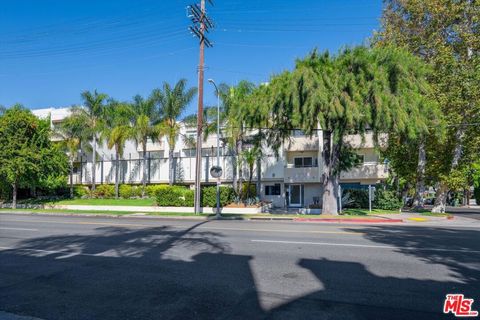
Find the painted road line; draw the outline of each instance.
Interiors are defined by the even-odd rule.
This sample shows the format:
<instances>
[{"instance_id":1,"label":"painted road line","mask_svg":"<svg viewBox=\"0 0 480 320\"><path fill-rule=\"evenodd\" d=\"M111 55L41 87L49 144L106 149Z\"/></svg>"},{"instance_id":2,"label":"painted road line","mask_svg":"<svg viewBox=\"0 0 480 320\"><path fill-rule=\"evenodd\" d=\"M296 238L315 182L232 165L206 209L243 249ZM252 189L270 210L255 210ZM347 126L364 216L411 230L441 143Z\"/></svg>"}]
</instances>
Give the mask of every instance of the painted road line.
<instances>
[{"instance_id":1,"label":"painted road line","mask_svg":"<svg viewBox=\"0 0 480 320\"><path fill-rule=\"evenodd\" d=\"M339 243L317 242L310 242L294 241L272 240L261 240L255 239L257 240L251 240L252 242L261 243L267 243L288 244L292 244L299 245L297 244L309 245L332 246L350 247L363 248L386 249L400 249L405 250L428 251L452 252L471 253L480 253L480 251L470 250L455 249L433 248L426 248L404 247L389 246L379 245L367 245L344 243Z\"/></svg>"},{"instance_id":2,"label":"painted road line","mask_svg":"<svg viewBox=\"0 0 480 320\"><path fill-rule=\"evenodd\" d=\"M267 229L245 228L231 228L225 227L203 226L205 227L200 226L193 229L212 230L237 231L250 232L270 232L291 233L314 234L332 234L355 235L360 236L364 234L360 232L338 231L314 230L299 230L277 229ZM82 221L76 222L71 222L51 220L34 220L34 221L14 219L7 220L1 220L5 222L42 223L62 224L79 225L90 225L113 226L136 227L151 227L149 228L160 227L155 225L139 224L118 223L100 222L86 222ZM169 227L179 229L187 229L192 226L166 225Z\"/></svg>"},{"instance_id":3,"label":"painted road line","mask_svg":"<svg viewBox=\"0 0 480 320\"><path fill-rule=\"evenodd\" d=\"M14 228L4 227L0 227L0 230L7 230L24 231L40 231L37 229L21 228Z\"/></svg>"}]
</instances>

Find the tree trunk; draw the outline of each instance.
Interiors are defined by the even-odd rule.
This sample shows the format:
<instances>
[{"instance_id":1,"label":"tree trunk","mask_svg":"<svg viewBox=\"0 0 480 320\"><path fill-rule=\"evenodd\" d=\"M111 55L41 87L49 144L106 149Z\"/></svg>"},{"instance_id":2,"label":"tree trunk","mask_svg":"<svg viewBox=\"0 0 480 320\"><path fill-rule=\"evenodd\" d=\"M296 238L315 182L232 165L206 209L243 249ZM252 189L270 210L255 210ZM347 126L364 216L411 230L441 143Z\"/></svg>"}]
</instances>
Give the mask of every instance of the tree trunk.
<instances>
[{"instance_id":1,"label":"tree trunk","mask_svg":"<svg viewBox=\"0 0 480 320\"><path fill-rule=\"evenodd\" d=\"M97 143L97 139L96 134L94 134L93 138L93 142L92 161L92 190L93 192L96 188L96 155Z\"/></svg>"},{"instance_id":2,"label":"tree trunk","mask_svg":"<svg viewBox=\"0 0 480 320\"><path fill-rule=\"evenodd\" d=\"M435 203L433 208L432 209L432 213L445 213L446 208L446 204L448 193L448 188L445 184L441 183L437 190L436 195Z\"/></svg>"},{"instance_id":3,"label":"tree trunk","mask_svg":"<svg viewBox=\"0 0 480 320\"><path fill-rule=\"evenodd\" d=\"M237 155L236 150L232 150L233 155L232 158L232 184L234 189L238 196L240 196L238 193L238 177L237 173L238 167Z\"/></svg>"},{"instance_id":4,"label":"tree trunk","mask_svg":"<svg viewBox=\"0 0 480 320\"><path fill-rule=\"evenodd\" d=\"M256 186L256 195L260 200L261 196L261 158L257 159L257 165L256 169L257 173Z\"/></svg>"},{"instance_id":5,"label":"tree trunk","mask_svg":"<svg viewBox=\"0 0 480 320\"><path fill-rule=\"evenodd\" d=\"M238 191L237 191L239 195L243 196L242 193L243 189L242 191L243 170L243 165L241 162L240 165L238 167ZM237 157L240 155L243 147L242 141L240 139L237 143Z\"/></svg>"},{"instance_id":6,"label":"tree trunk","mask_svg":"<svg viewBox=\"0 0 480 320\"><path fill-rule=\"evenodd\" d=\"M142 144L143 152L143 167L142 186L142 197L145 197L146 184L147 176L147 145L146 147L147 142L144 140Z\"/></svg>"},{"instance_id":7,"label":"tree trunk","mask_svg":"<svg viewBox=\"0 0 480 320\"><path fill-rule=\"evenodd\" d=\"M115 157L116 157L115 170L115 198L118 199L119 197L119 155L117 150Z\"/></svg>"},{"instance_id":8,"label":"tree trunk","mask_svg":"<svg viewBox=\"0 0 480 320\"><path fill-rule=\"evenodd\" d=\"M419 145L418 154L417 176L416 187L416 191L413 203L413 208L422 208L424 204L424 198L425 186L424 179L425 177L426 159L425 140L426 139L422 138Z\"/></svg>"},{"instance_id":9,"label":"tree trunk","mask_svg":"<svg viewBox=\"0 0 480 320\"><path fill-rule=\"evenodd\" d=\"M332 143L332 131L323 131L323 148L322 153L323 167L322 182L323 186L322 205L322 214L338 215L338 202L337 200L338 194L337 190L338 186L338 176L335 171L336 159L337 157L336 152L337 148L333 148Z\"/></svg>"},{"instance_id":10,"label":"tree trunk","mask_svg":"<svg viewBox=\"0 0 480 320\"><path fill-rule=\"evenodd\" d=\"M73 198L74 196L73 178L74 163L72 158L70 161L70 198Z\"/></svg>"},{"instance_id":11,"label":"tree trunk","mask_svg":"<svg viewBox=\"0 0 480 320\"><path fill-rule=\"evenodd\" d=\"M170 148L169 151L169 185L171 186L173 185L174 177L174 157L174 150Z\"/></svg>"},{"instance_id":12,"label":"tree trunk","mask_svg":"<svg viewBox=\"0 0 480 320\"><path fill-rule=\"evenodd\" d=\"M12 185L13 190L12 195L12 208L15 209L17 208L17 192L18 186L16 180Z\"/></svg>"},{"instance_id":13,"label":"tree trunk","mask_svg":"<svg viewBox=\"0 0 480 320\"><path fill-rule=\"evenodd\" d=\"M464 134L464 126L459 126L455 134L455 145L450 172L456 169L462 156L463 146L462 142ZM446 201L449 190L448 186L444 182L440 182L440 186L437 191L434 206L432 209L432 212L437 213L445 213Z\"/></svg>"}]
</instances>

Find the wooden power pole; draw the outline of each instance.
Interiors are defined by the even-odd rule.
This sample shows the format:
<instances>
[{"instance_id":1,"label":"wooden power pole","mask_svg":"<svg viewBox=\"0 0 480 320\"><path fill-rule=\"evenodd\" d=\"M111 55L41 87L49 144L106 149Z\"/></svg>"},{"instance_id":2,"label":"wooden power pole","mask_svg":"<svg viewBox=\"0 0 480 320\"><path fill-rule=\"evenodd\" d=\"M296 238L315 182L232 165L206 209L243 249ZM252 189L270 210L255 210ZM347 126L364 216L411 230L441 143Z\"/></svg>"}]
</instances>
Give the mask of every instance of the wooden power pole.
<instances>
[{"instance_id":1,"label":"wooden power pole","mask_svg":"<svg viewBox=\"0 0 480 320\"><path fill-rule=\"evenodd\" d=\"M198 99L197 122L196 156L195 179L195 214L199 214L201 209L201 185L202 163L202 149L203 127L203 109L204 87L204 52L205 46L212 47L211 43L206 36L210 29L213 28L213 24L206 14L206 9L205 0L201 0L200 4L195 4L188 6L188 15L194 24L188 28L200 41L199 43L200 47L198 73ZM212 4L212 0L207 0Z\"/></svg>"}]
</instances>

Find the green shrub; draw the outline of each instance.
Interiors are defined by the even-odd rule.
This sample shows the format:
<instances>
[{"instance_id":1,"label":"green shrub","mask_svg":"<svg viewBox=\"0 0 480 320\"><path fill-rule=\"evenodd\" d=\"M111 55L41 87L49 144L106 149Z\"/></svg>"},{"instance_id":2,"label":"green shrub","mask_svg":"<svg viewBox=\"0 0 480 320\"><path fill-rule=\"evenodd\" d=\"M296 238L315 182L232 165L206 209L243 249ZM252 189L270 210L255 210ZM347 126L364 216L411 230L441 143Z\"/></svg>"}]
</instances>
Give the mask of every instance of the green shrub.
<instances>
[{"instance_id":1,"label":"green shrub","mask_svg":"<svg viewBox=\"0 0 480 320\"><path fill-rule=\"evenodd\" d=\"M74 186L74 197L79 198L85 197L89 195L90 193L90 191L88 187L84 186Z\"/></svg>"},{"instance_id":2,"label":"green shrub","mask_svg":"<svg viewBox=\"0 0 480 320\"><path fill-rule=\"evenodd\" d=\"M403 204L401 200L396 196L395 192L387 190L384 190L380 188L376 188L378 189L375 192L375 197L374 202L373 204L374 208L386 210L397 210L401 208Z\"/></svg>"},{"instance_id":3,"label":"green shrub","mask_svg":"<svg viewBox=\"0 0 480 320\"><path fill-rule=\"evenodd\" d=\"M120 197L125 199L132 198L133 196L133 187L130 185L120 185L119 188L119 195Z\"/></svg>"},{"instance_id":4,"label":"green shrub","mask_svg":"<svg viewBox=\"0 0 480 320\"><path fill-rule=\"evenodd\" d=\"M130 197L142 197L142 190L143 186L132 186L132 196ZM152 197L154 197L153 195Z\"/></svg>"},{"instance_id":5,"label":"green shrub","mask_svg":"<svg viewBox=\"0 0 480 320\"><path fill-rule=\"evenodd\" d=\"M161 185L156 187L155 195L156 201L158 206L174 206L172 207L186 206L187 200L188 195L185 195L190 191L186 187L176 186Z\"/></svg>"},{"instance_id":6,"label":"green shrub","mask_svg":"<svg viewBox=\"0 0 480 320\"><path fill-rule=\"evenodd\" d=\"M189 207L193 207L194 205L194 190L189 189L188 188L184 194L185 202L185 206Z\"/></svg>"},{"instance_id":7,"label":"green shrub","mask_svg":"<svg viewBox=\"0 0 480 320\"><path fill-rule=\"evenodd\" d=\"M474 199L476 200L476 204L479 205L480 205L480 187L475 187L474 190Z\"/></svg>"},{"instance_id":8,"label":"green shrub","mask_svg":"<svg viewBox=\"0 0 480 320\"><path fill-rule=\"evenodd\" d=\"M342 199L345 198L346 200L344 204L342 205L346 208L368 208L369 206L369 200L368 189L345 189L342 191L342 195L343 193Z\"/></svg>"},{"instance_id":9,"label":"green shrub","mask_svg":"<svg viewBox=\"0 0 480 320\"><path fill-rule=\"evenodd\" d=\"M115 196L115 190L114 185L110 185L103 184L96 187L95 191L93 191L94 196L100 198L114 198Z\"/></svg>"},{"instance_id":10,"label":"green shrub","mask_svg":"<svg viewBox=\"0 0 480 320\"><path fill-rule=\"evenodd\" d=\"M245 199L251 198L255 198L257 196L256 189L256 185L253 181L252 184L251 183L250 188L248 188L248 183L246 182L245 181L242 185L242 197Z\"/></svg>"},{"instance_id":11,"label":"green shrub","mask_svg":"<svg viewBox=\"0 0 480 320\"><path fill-rule=\"evenodd\" d=\"M156 191L156 190L165 186L166 185L148 185L146 188L145 193L148 197L153 198L155 197ZM142 189L141 185L139 188L141 194L141 187Z\"/></svg>"},{"instance_id":12,"label":"green shrub","mask_svg":"<svg viewBox=\"0 0 480 320\"><path fill-rule=\"evenodd\" d=\"M210 187L206 187L202 188L201 201L202 206L211 207L216 207L216 186L212 186ZM234 199L235 194L233 188L225 186L220 186L220 204L222 207L226 205L231 203Z\"/></svg>"}]
</instances>

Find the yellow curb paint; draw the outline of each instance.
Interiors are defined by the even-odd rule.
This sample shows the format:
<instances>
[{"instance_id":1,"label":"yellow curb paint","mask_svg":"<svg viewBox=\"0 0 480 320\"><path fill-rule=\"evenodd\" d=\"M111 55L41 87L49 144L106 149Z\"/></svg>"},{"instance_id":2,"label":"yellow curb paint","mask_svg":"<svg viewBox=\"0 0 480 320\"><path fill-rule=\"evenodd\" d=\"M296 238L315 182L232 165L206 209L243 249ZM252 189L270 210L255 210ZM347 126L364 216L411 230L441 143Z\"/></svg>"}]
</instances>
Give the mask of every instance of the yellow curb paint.
<instances>
[{"instance_id":1,"label":"yellow curb paint","mask_svg":"<svg viewBox=\"0 0 480 320\"><path fill-rule=\"evenodd\" d=\"M409 218L407 219L412 221L419 222L424 222L429 220L425 218Z\"/></svg>"}]
</instances>

